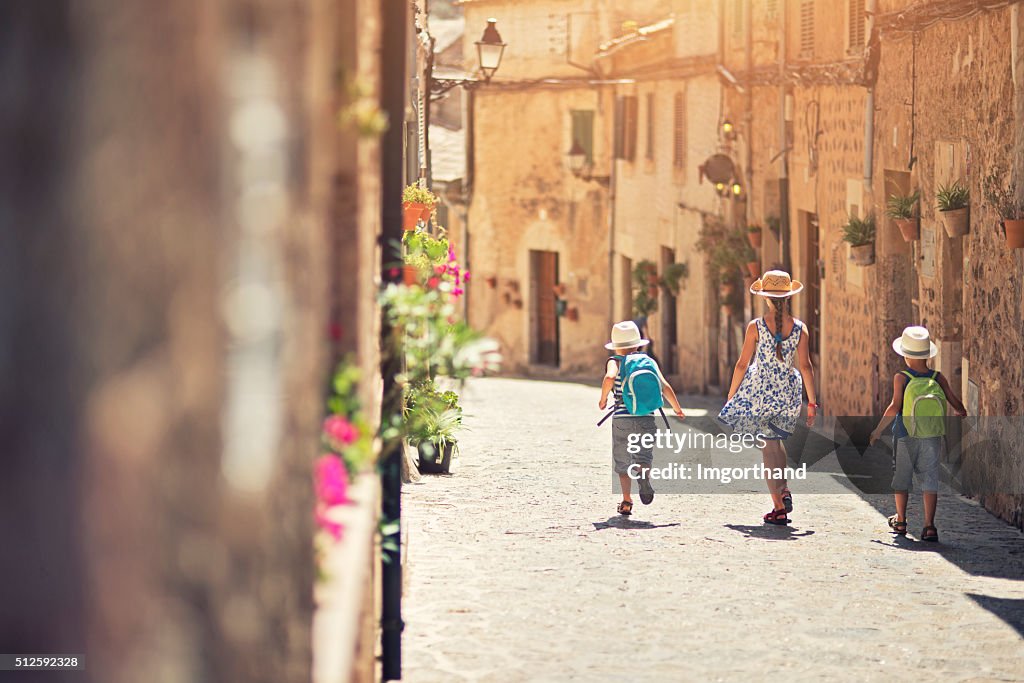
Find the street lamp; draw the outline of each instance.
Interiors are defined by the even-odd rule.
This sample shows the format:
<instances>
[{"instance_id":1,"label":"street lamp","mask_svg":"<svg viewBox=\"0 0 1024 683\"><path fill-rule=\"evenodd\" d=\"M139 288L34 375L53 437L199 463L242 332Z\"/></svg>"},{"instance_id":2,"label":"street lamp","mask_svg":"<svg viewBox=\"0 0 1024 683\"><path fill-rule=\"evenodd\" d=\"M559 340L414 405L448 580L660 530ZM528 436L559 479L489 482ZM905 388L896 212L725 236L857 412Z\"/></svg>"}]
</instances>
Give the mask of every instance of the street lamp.
<instances>
[{"instance_id":1,"label":"street lamp","mask_svg":"<svg viewBox=\"0 0 1024 683\"><path fill-rule=\"evenodd\" d=\"M468 91L481 85L488 84L500 65L506 45L503 41L496 27L496 19L487 19L487 25L480 40L475 42L477 48L479 64L479 71L483 78L479 79L471 77L455 78L434 77L433 72L433 53L428 54L428 66L427 73L430 91L435 101L456 86L462 86Z\"/></svg>"},{"instance_id":2,"label":"street lamp","mask_svg":"<svg viewBox=\"0 0 1024 683\"><path fill-rule=\"evenodd\" d=\"M475 43L477 48L480 70L484 77L485 82L489 82L499 66L506 46L501 37L496 27L496 19L490 17L481 39Z\"/></svg>"}]
</instances>

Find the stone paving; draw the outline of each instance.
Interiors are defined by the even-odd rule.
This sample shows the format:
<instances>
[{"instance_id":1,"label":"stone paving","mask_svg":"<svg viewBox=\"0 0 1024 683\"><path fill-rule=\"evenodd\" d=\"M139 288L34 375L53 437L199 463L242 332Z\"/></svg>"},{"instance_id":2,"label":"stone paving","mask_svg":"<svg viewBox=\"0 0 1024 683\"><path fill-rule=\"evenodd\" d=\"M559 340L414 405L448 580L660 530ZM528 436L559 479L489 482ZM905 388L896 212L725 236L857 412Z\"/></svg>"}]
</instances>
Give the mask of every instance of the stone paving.
<instances>
[{"instance_id":1,"label":"stone paving","mask_svg":"<svg viewBox=\"0 0 1024 683\"><path fill-rule=\"evenodd\" d=\"M649 507L637 502L632 518L619 518L610 484L610 426L596 428L598 388L581 384L486 378L470 382L463 393L467 429L451 476L429 476L406 486L403 499L408 548L403 681L747 681L779 676L788 681L882 681L922 677L945 681L1024 681L1024 536L971 502L955 496L940 497L937 522L943 542L937 545L919 542L920 496L911 497L910 538L896 542L884 522L893 505L888 494L803 494L794 484L795 508L790 527L764 527L759 518L770 506L767 494L660 494ZM716 409L705 397L682 397L684 408Z\"/></svg>"}]
</instances>

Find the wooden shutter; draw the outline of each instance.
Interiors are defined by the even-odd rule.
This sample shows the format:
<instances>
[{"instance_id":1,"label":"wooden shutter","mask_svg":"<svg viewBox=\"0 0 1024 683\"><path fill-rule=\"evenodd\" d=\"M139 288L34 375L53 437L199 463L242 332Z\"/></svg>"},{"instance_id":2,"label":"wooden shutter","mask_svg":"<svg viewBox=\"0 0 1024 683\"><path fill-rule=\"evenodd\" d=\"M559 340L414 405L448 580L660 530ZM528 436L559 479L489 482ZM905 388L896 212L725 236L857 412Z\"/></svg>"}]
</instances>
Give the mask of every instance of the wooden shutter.
<instances>
[{"instance_id":1,"label":"wooden shutter","mask_svg":"<svg viewBox=\"0 0 1024 683\"><path fill-rule=\"evenodd\" d=\"M851 51L857 51L864 47L865 39L865 5L864 0L848 0L848 49Z\"/></svg>"},{"instance_id":2,"label":"wooden shutter","mask_svg":"<svg viewBox=\"0 0 1024 683\"><path fill-rule=\"evenodd\" d=\"M681 92L677 92L674 97L673 118L673 163L675 168L683 168L685 164L685 113L684 94Z\"/></svg>"},{"instance_id":3,"label":"wooden shutter","mask_svg":"<svg viewBox=\"0 0 1024 683\"><path fill-rule=\"evenodd\" d=\"M812 58L814 54L815 31L814 26L814 0L802 0L800 8L800 58Z\"/></svg>"},{"instance_id":4,"label":"wooden shutter","mask_svg":"<svg viewBox=\"0 0 1024 683\"><path fill-rule=\"evenodd\" d=\"M614 138L613 142L614 156L617 159L625 159L625 99L622 95L615 98L614 127Z\"/></svg>"},{"instance_id":5,"label":"wooden shutter","mask_svg":"<svg viewBox=\"0 0 1024 683\"><path fill-rule=\"evenodd\" d=\"M655 116L655 97L653 93L648 93L646 97L646 150L645 158L653 161L654 157Z\"/></svg>"},{"instance_id":6,"label":"wooden shutter","mask_svg":"<svg viewBox=\"0 0 1024 683\"><path fill-rule=\"evenodd\" d=\"M624 98L624 119L625 123L623 147L623 158L630 161L635 160L637 148L638 120L638 98L635 96L628 96Z\"/></svg>"}]
</instances>

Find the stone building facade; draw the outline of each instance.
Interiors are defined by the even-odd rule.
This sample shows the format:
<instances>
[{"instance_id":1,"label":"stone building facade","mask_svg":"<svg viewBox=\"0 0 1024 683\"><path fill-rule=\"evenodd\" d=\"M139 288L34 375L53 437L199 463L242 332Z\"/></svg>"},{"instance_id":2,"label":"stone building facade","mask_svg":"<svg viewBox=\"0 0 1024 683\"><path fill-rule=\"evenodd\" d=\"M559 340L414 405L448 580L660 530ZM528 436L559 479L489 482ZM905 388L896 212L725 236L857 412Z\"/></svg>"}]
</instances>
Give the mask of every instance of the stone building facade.
<instances>
[{"instance_id":1,"label":"stone building facade","mask_svg":"<svg viewBox=\"0 0 1024 683\"><path fill-rule=\"evenodd\" d=\"M834 2L736 0L724 14L724 64L741 87L727 89L728 114L740 124L740 145L749 145L751 221L762 223L783 211L782 239L766 238L763 259L783 261L809 288L795 300L796 314L810 324L818 367L819 395L827 414L838 416L878 415L890 400L892 376L902 364L889 345L907 324L927 325L940 348L935 364L960 392L972 415L987 416L965 444L982 442L978 447L950 448L949 470L988 479L981 498L990 509L1021 526L1024 470L1014 454L1022 436L1011 420L993 421L987 418L1020 415L1024 368L1019 359L1024 333L1019 324L1022 303L1021 254L1007 249L998 230L999 220L984 191L990 174L1004 187L1013 181L1022 120L1013 111L1020 88L1019 51L1019 12L1016 5L982 12L978 3L841 0ZM947 238L934 199L939 186L959 180L970 189L971 232L963 238ZM860 267L849 260L841 229L850 214L876 217L875 263ZM905 242L884 210L888 195L920 190L920 240Z\"/></svg>"}]
</instances>

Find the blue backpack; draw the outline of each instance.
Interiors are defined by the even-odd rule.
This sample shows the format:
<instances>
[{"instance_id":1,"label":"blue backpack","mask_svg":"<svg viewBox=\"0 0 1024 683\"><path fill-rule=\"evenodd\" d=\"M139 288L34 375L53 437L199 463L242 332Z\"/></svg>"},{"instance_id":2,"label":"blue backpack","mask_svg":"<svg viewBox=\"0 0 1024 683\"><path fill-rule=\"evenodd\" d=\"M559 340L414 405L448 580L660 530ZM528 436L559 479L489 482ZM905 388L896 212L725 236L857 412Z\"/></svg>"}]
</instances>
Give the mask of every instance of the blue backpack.
<instances>
[{"instance_id":1,"label":"blue backpack","mask_svg":"<svg viewBox=\"0 0 1024 683\"><path fill-rule=\"evenodd\" d=\"M661 380L656 363L650 356L640 353L626 355L620 362L619 374L622 378L622 403L631 415L647 415L662 408L663 404Z\"/></svg>"},{"instance_id":2,"label":"blue backpack","mask_svg":"<svg viewBox=\"0 0 1024 683\"><path fill-rule=\"evenodd\" d=\"M643 353L633 353L622 357L615 357L619 363L619 375L622 380L621 387L622 404L631 415L645 416L657 411L661 413L667 427L670 426L663 410L662 384L657 364L651 357ZM617 410L618 404L613 406L597 425L599 426Z\"/></svg>"}]
</instances>

